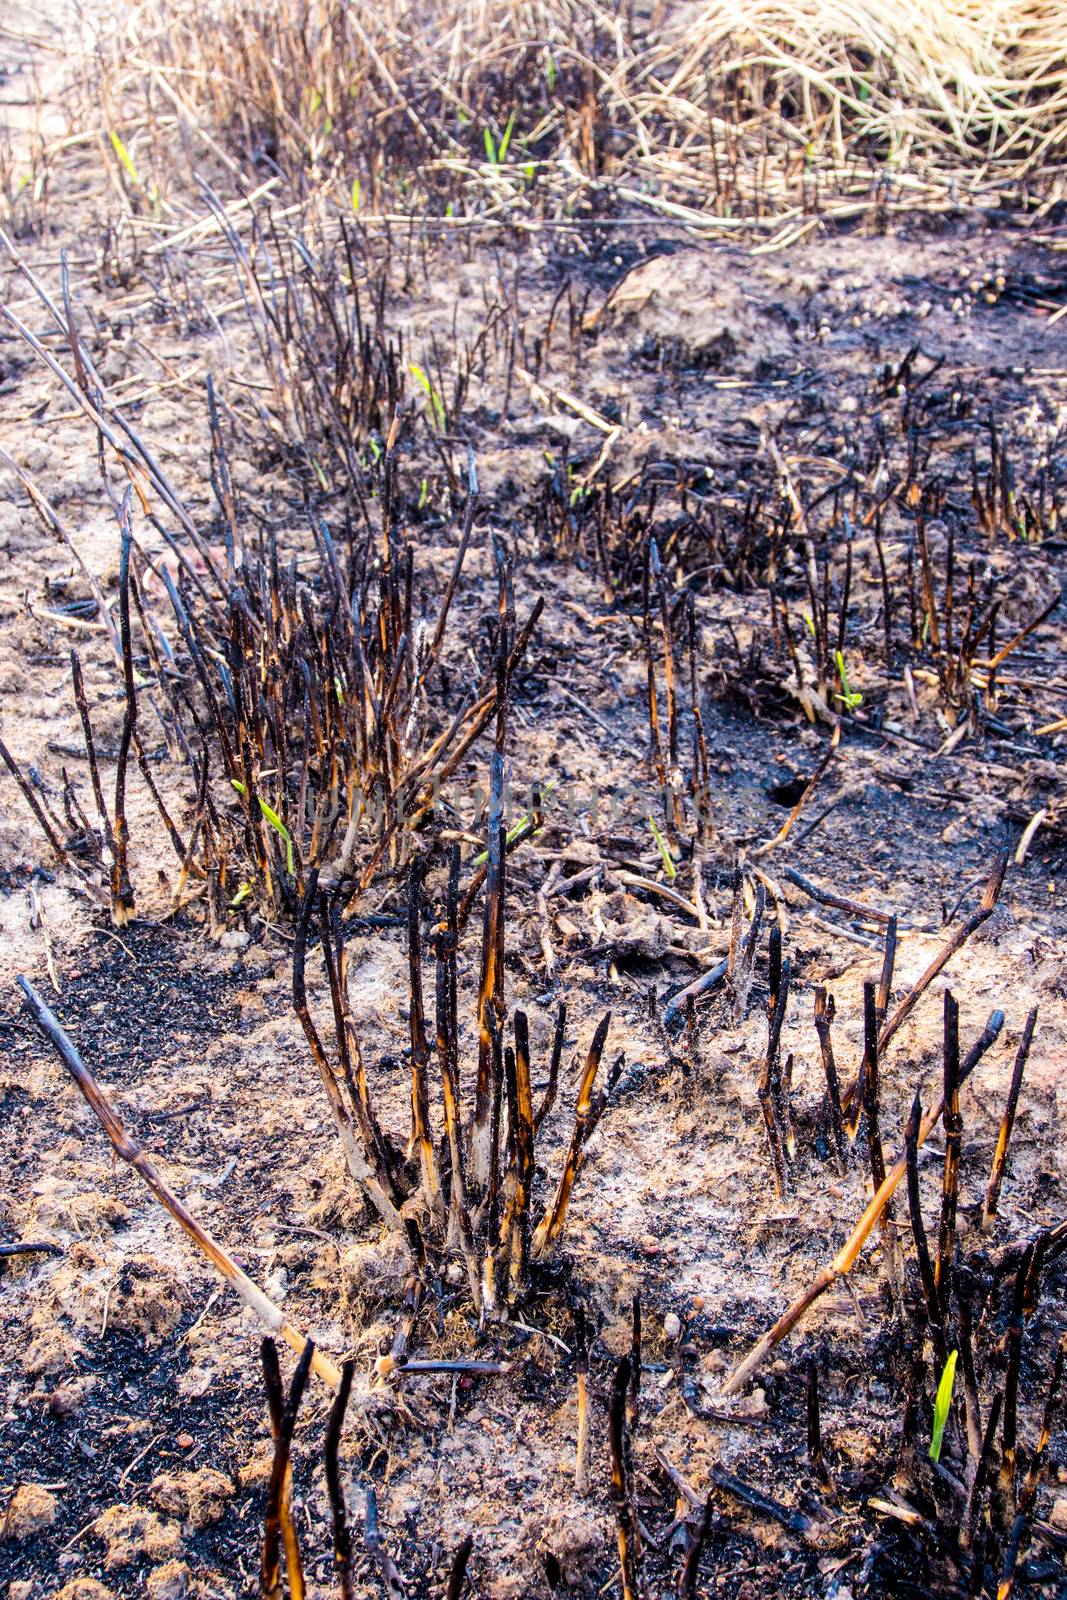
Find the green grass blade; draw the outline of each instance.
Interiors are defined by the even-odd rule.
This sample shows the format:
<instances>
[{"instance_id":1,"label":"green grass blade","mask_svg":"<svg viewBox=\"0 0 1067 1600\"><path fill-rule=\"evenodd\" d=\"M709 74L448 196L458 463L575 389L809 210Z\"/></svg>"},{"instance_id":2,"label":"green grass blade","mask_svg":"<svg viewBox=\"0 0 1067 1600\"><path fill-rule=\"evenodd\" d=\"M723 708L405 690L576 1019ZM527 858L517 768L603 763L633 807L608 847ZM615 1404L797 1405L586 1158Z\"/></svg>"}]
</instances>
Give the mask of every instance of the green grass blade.
<instances>
[{"instance_id":1,"label":"green grass blade","mask_svg":"<svg viewBox=\"0 0 1067 1600\"><path fill-rule=\"evenodd\" d=\"M112 130L109 136L113 148L135 188L141 189L142 185L136 167L128 150L119 135Z\"/></svg>"},{"instance_id":2,"label":"green grass blade","mask_svg":"<svg viewBox=\"0 0 1067 1600\"><path fill-rule=\"evenodd\" d=\"M951 1404L955 1372L958 1354L957 1350L952 1350L949 1354L939 1382L935 1403L933 1426L929 1456L934 1463L939 1461L943 1439Z\"/></svg>"}]
</instances>

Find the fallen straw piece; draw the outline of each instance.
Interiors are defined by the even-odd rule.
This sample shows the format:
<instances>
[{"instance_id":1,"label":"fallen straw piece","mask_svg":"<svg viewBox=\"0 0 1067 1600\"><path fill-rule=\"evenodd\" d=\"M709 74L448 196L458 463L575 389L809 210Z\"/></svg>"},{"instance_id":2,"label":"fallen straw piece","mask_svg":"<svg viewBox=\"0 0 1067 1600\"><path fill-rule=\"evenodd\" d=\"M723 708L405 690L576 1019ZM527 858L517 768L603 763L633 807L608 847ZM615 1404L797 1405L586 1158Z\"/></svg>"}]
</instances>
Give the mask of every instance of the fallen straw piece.
<instances>
[{"instance_id":1,"label":"fallen straw piece","mask_svg":"<svg viewBox=\"0 0 1067 1600\"><path fill-rule=\"evenodd\" d=\"M287 1322L281 1309L274 1304L175 1197L141 1148L131 1138L54 1014L41 1000L26 977L20 974L16 979L32 1019L56 1051L73 1080L101 1124L117 1154L137 1172L159 1203L171 1214L207 1258L271 1332L279 1335L301 1356L308 1342L305 1336ZM340 1388L341 1371L316 1349L311 1358L312 1370L334 1390Z\"/></svg>"}]
</instances>

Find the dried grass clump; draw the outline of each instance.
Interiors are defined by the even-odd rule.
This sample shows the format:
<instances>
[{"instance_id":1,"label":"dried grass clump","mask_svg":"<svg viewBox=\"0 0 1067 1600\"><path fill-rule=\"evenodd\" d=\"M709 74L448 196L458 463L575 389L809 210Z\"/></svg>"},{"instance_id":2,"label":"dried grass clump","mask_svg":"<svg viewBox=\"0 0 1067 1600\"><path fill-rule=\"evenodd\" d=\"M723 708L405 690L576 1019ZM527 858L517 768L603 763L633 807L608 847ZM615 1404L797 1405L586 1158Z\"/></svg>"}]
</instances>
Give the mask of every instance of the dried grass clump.
<instances>
[{"instance_id":1,"label":"dried grass clump","mask_svg":"<svg viewBox=\"0 0 1067 1600\"><path fill-rule=\"evenodd\" d=\"M102 139L118 131L117 177L128 189L160 193L171 173L148 173L158 151L173 155L176 125L192 168L220 159L333 189L342 204L390 213L433 198L481 214L559 215L607 178L625 201L678 205L736 227L740 217L819 208L830 197L870 192L872 173L896 181L904 204L913 189L1033 184L1062 149L1067 125L1067 9L1062 0L902 0L720 0L655 4L645 19L630 7L577 0L427 0L370 5L364 0L281 0L268 7L251 0L150 0L127 11L87 60L87 86L103 120Z\"/></svg>"}]
</instances>

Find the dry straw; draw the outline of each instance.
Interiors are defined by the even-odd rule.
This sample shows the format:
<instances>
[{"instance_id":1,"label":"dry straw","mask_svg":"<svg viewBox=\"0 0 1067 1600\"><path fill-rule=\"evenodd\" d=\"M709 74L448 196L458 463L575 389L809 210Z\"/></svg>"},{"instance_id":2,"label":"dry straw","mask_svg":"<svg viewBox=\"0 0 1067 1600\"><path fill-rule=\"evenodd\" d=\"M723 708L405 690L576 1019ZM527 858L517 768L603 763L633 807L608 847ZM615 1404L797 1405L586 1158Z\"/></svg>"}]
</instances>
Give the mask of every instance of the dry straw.
<instances>
[{"instance_id":1,"label":"dry straw","mask_svg":"<svg viewBox=\"0 0 1067 1600\"><path fill-rule=\"evenodd\" d=\"M683 5L658 0L644 19L632 7L579 0L426 0L372 4L367 0L208 0L150 0L122 11L83 62L84 110L132 203L166 192L175 170L173 130L177 130L191 168L272 166L371 220L414 206L410 184L399 196L393 180L417 168L419 187L458 204L449 217L573 217L576 198L609 182L621 198L684 219L735 227L741 219L846 213L862 200L894 208L1023 188L1051 195L1067 128L1067 4L1058 0L727 0ZM171 170L148 171L162 148Z\"/></svg>"}]
</instances>

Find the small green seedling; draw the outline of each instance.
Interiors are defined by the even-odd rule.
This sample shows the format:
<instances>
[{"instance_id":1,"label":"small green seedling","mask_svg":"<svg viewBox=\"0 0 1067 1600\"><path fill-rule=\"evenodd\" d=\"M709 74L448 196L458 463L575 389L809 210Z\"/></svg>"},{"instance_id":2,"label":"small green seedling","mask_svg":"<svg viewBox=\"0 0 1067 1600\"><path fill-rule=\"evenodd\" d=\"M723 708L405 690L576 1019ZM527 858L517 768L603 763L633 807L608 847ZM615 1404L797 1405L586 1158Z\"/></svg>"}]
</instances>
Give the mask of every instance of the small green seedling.
<instances>
[{"instance_id":1,"label":"small green seedling","mask_svg":"<svg viewBox=\"0 0 1067 1600\"><path fill-rule=\"evenodd\" d=\"M444 405L438 392L424 370L416 364L410 363L409 368L412 375L424 391L432 406L437 425L438 431L444 432L446 428L446 414Z\"/></svg>"},{"instance_id":2,"label":"small green seedling","mask_svg":"<svg viewBox=\"0 0 1067 1600\"><path fill-rule=\"evenodd\" d=\"M483 130L484 144L488 161L494 166L501 165L505 162L513 133L515 121L515 112L514 107L511 112L503 134L498 146L494 140L491 129L487 126Z\"/></svg>"},{"instance_id":3,"label":"small green seedling","mask_svg":"<svg viewBox=\"0 0 1067 1600\"><path fill-rule=\"evenodd\" d=\"M135 165L129 151L117 132L110 131L110 140L113 148L127 174L134 186L138 189L142 189L143 187Z\"/></svg>"},{"instance_id":4,"label":"small green seedling","mask_svg":"<svg viewBox=\"0 0 1067 1600\"><path fill-rule=\"evenodd\" d=\"M290 833L278 813L261 797L257 797L258 804L265 819L285 842L287 858L286 865L289 876L295 876L293 844ZM231 785L239 793L243 795L247 794L247 787L241 780L231 779Z\"/></svg>"},{"instance_id":5,"label":"small green seedling","mask_svg":"<svg viewBox=\"0 0 1067 1600\"><path fill-rule=\"evenodd\" d=\"M506 845L512 844L526 825L529 819L528 813L524 812L506 834ZM546 785L542 793L542 799L546 798L556 786L559 780L553 777ZM473 866L478 867L486 863L488 859L488 851L483 851L474 859ZM537 837L542 830L535 830L533 837Z\"/></svg>"},{"instance_id":6,"label":"small green seedling","mask_svg":"<svg viewBox=\"0 0 1067 1600\"><path fill-rule=\"evenodd\" d=\"M647 820L660 852L664 867L669 880L674 880L677 874L677 870L669 848L662 836L652 816L648 815Z\"/></svg>"},{"instance_id":7,"label":"small green seedling","mask_svg":"<svg viewBox=\"0 0 1067 1600\"><path fill-rule=\"evenodd\" d=\"M954 1349L949 1354L939 1382L935 1402L933 1426L929 1456L934 1463L939 1462L943 1439L951 1403L958 1352Z\"/></svg>"},{"instance_id":8,"label":"small green seedling","mask_svg":"<svg viewBox=\"0 0 1067 1600\"><path fill-rule=\"evenodd\" d=\"M844 659L842 652L839 650L835 652L835 658L842 691L834 696L849 710L853 710L862 704L863 697L860 693L851 691Z\"/></svg>"}]
</instances>

